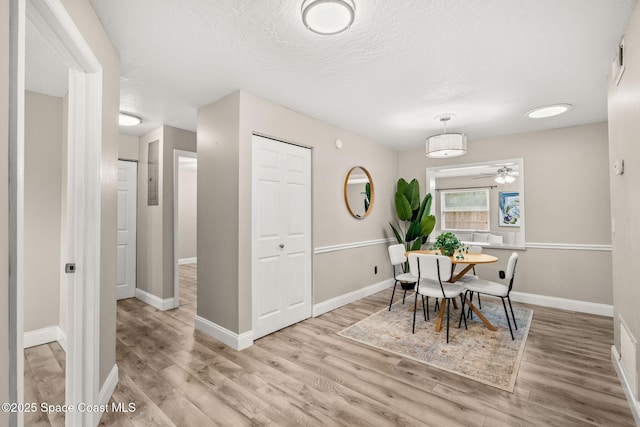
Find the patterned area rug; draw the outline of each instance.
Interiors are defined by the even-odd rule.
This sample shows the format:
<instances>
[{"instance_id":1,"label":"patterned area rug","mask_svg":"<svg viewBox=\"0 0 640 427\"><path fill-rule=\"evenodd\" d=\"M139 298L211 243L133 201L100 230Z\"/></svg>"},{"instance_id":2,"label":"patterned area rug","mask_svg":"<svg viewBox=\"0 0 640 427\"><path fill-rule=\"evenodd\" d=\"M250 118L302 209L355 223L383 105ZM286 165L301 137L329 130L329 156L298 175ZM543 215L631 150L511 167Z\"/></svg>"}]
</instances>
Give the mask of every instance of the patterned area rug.
<instances>
[{"instance_id":1,"label":"patterned area rug","mask_svg":"<svg viewBox=\"0 0 640 427\"><path fill-rule=\"evenodd\" d=\"M379 349L383 350L508 391L513 392L533 313L532 309L513 307L519 330L514 330L515 341L511 339L502 304L499 299L483 297L481 311L489 321L497 327L497 331L489 331L475 315L471 319L467 319L468 329L457 328L460 312L451 306L450 343L446 344L446 312L441 332L435 332L434 328L437 316L433 306L433 298L430 299L430 320L425 322L420 305L416 314L416 332L412 335L412 325L413 313L408 310L413 307L414 296L407 297L405 306L400 301L393 305L390 312L387 307L338 333L342 336Z\"/></svg>"}]
</instances>

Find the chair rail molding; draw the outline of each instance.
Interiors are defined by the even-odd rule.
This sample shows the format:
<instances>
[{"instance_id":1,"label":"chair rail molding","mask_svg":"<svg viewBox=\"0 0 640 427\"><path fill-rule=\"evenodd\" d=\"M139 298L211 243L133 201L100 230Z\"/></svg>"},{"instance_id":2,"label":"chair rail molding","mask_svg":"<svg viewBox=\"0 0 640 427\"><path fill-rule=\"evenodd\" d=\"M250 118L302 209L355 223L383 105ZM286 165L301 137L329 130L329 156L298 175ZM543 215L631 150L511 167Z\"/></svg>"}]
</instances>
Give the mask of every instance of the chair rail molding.
<instances>
[{"instance_id":1,"label":"chair rail molding","mask_svg":"<svg viewBox=\"0 0 640 427\"><path fill-rule=\"evenodd\" d=\"M392 238L385 238L383 239L378 239L341 244L331 245L319 247L314 248L314 254L320 254L352 249L371 246L396 242L396 240Z\"/></svg>"},{"instance_id":2,"label":"chair rail molding","mask_svg":"<svg viewBox=\"0 0 640 427\"><path fill-rule=\"evenodd\" d=\"M566 243L548 243L530 242L526 242L526 249L541 249L564 250L592 251L597 251L612 252L612 244L588 244Z\"/></svg>"}]
</instances>

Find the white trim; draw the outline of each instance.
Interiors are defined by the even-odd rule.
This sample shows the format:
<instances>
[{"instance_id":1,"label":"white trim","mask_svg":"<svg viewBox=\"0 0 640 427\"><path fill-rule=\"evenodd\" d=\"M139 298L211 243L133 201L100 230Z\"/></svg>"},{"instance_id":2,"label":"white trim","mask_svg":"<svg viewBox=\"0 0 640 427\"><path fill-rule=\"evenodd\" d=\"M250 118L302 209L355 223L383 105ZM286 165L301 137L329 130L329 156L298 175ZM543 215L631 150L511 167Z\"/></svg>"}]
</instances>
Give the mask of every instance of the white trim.
<instances>
[{"instance_id":1,"label":"white trim","mask_svg":"<svg viewBox=\"0 0 640 427\"><path fill-rule=\"evenodd\" d=\"M612 245L596 244L586 244L564 243L548 243L526 242L526 249L543 249L566 250L593 251L612 251Z\"/></svg>"},{"instance_id":2,"label":"white trim","mask_svg":"<svg viewBox=\"0 0 640 427\"><path fill-rule=\"evenodd\" d=\"M9 194L9 206L14 206L9 211L9 301L8 305L9 315L9 374L8 385L10 402L20 403L24 402L24 242L24 183L25 95L25 50L26 4L25 0L11 0L9 4L10 10L9 109ZM22 426L24 420L23 413L19 411L8 415L9 426Z\"/></svg>"},{"instance_id":3,"label":"white trim","mask_svg":"<svg viewBox=\"0 0 640 427\"><path fill-rule=\"evenodd\" d=\"M196 316L194 325L196 329L238 351L245 349L253 345L253 331L249 331L241 334L237 334L200 316Z\"/></svg>"},{"instance_id":4,"label":"white trim","mask_svg":"<svg viewBox=\"0 0 640 427\"><path fill-rule=\"evenodd\" d=\"M25 349L57 341L66 352L66 336L62 329L58 326L50 326L43 328L26 332L24 334L23 344Z\"/></svg>"},{"instance_id":5,"label":"white trim","mask_svg":"<svg viewBox=\"0 0 640 427\"><path fill-rule=\"evenodd\" d=\"M319 303L314 305L313 310L313 317L316 317L333 310L353 302L391 287L394 283L394 279L391 278L368 286Z\"/></svg>"},{"instance_id":6,"label":"white trim","mask_svg":"<svg viewBox=\"0 0 640 427\"><path fill-rule=\"evenodd\" d=\"M178 307L174 305L175 300L174 298L162 299L154 295L139 288L136 288L135 293L135 297L148 304L162 311L170 310Z\"/></svg>"},{"instance_id":7,"label":"white trim","mask_svg":"<svg viewBox=\"0 0 640 427\"><path fill-rule=\"evenodd\" d=\"M184 150L174 149L173 152L173 244L173 266L174 274L173 281L174 285L173 287L174 291L173 295L171 308L179 307L179 280L178 276L179 270L178 266L186 263L179 259L179 167L180 169L179 162L180 157L194 158L197 159L197 153ZM197 263L197 258L189 258L191 259L195 259Z\"/></svg>"},{"instance_id":8,"label":"white trim","mask_svg":"<svg viewBox=\"0 0 640 427\"><path fill-rule=\"evenodd\" d=\"M519 302L547 307L579 312L604 316L613 317L613 307L612 305L555 297L527 293L512 291L510 295L511 300Z\"/></svg>"},{"instance_id":9,"label":"white trim","mask_svg":"<svg viewBox=\"0 0 640 427\"><path fill-rule=\"evenodd\" d=\"M396 240L392 238L386 238L384 239L378 239L366 241L355 242L343 244L332 245L314 248L314 255L320 254L363 247L371 246L396 242Z\"/></svg>"},{"instance_id":10,"label":"white trim","mask_svg":"<svg viewBox=\"0 0 640 427\"><path fill-rule=\"evenodd\" d=\"M631 384L620 362L620 356L615 346L611 346L611 359L628 402L636 425L640 426L640 402L634 397L634 393L631 387Z\"/></svg>"},{"instance_id":11,"label":"white trim","mask_svg":"<svg viewBox=\"0 0 640 427\"><path fill-rule=\"evenodd\" d=\"M119 376L118 373L118 367L115 363L101 388L98 397L98 404L100 408L104 408L104 411L99 411L93 412L94 416L93 425L97 426L104 412L108 412L111 408L107 406L110 399L118 383Z\"/></svg>"},{"instance_id":12,"label":"white trim","mask_svg":"<svg viewBox=\"0 0 640 427\"><path fill-rule=\"evenodd\" d=\"M190 258L182 258L178 260L178 265L193 264L197 264L197 257L192 257Z\"/></svg>"}]
</instances>

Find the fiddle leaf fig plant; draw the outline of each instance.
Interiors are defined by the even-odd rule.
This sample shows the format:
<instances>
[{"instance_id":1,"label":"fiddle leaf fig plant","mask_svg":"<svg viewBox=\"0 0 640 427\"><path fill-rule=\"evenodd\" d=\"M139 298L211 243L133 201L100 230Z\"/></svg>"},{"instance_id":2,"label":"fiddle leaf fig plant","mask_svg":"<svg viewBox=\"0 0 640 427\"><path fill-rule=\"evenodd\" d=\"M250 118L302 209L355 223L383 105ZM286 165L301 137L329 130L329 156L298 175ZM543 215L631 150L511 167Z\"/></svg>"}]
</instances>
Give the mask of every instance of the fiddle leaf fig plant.
<instances>
[{"instance_id":1,"label":"fiddle leaf fig plant","mask_svg":"<svg viewBox=\"0 0 640 427\"><path fill-rule=\"evenodd\" d=\"M404 244L407 250L419 250L426 241L433 230L435 226L436 220L435 216L430 214L432 199L432 195L428 192L421 201L420 196L419 182L415 179L408 183L404 178L400 178L397 183L397 190L395 196L395 203L396 211L399 221L395 224L389 223L398 242Z\"/></svg>"}]
</instances>

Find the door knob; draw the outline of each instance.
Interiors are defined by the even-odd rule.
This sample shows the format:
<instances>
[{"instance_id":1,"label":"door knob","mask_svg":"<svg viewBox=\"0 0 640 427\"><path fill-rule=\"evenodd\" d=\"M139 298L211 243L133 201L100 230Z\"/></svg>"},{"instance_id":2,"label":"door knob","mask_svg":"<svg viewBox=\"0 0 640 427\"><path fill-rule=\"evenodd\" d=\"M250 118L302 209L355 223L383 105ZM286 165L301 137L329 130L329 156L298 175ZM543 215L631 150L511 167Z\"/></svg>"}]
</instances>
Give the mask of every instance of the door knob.
<instances>
[{"instance_id":1,"label":"door knob","mask_svg":"<svg viewBox=\"0 0 640 427\"><path fill-rule=\"evenodd\" d=\"M284 244L280 244L279 247L279 248L283 249L285 247Z\"/></svg>"}]
</instances>

